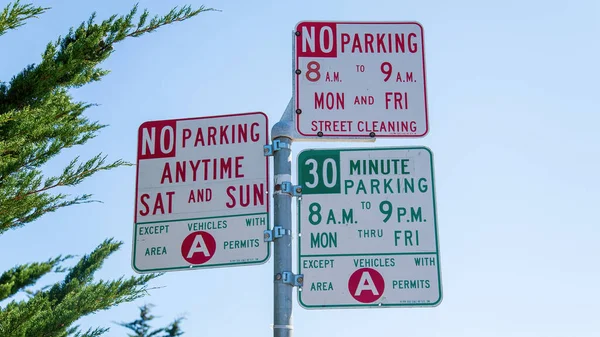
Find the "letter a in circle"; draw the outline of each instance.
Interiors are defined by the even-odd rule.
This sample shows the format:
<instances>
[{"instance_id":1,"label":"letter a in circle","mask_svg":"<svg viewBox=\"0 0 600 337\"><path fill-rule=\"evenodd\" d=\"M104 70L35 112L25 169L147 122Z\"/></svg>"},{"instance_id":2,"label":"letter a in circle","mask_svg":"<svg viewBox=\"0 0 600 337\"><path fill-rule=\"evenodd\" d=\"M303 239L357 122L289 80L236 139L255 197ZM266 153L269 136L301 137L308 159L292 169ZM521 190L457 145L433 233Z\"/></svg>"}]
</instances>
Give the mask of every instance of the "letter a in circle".
<instances>
[{"instance_id":1,"label":"letter a in circle","mask_svg":"<svg viewBox=\"0 0 600 337\"><path fill-rule=\"evenodd\" d=\"M205 257L210 257L211 255L207 248L203 238L202 235L198 234L195 237L193 242L188 253L187 258L190 259L194 256L194 254L198 252L202 253Z\"/></svg>"},{"instance_id":2,"label":"letter a in circle","mask_svg":"<svg viewBox=\"0 0 600 337\"><path fill-rule=\"evenodd\" d=\"M385 290L385 282L383 277L377 270L370 268L361 268L352 273L348 281L348 285L349 295L353 297L357 301L363 303L373 303L381 298Z\"/></svg>"},{"instance_id":3,"label":"letter a in circle","mask_svg":"<svg viewBox=\"0 0 600 337\"><path fill-rule=\"evenodd\" d=\"M379 296L379 293L369 272L367 271L363 271L354 295L356 297L357 297L361 296L362 292L366 290L367 290L371 291L374 296Z\"/></svg>"},{"instance_id":4,"label":"letter a in circle","mask_svg":"<svg viewBox=\"0 0 600 337\"><path fill-rule=\"evenodd\" d=\"M189 234L183 241L181 245L181 252L182 258L188 262L188 263L196 265L208 262L214 255L216 251L216 242L214 237L210 233L202 231L198 231Z\"/></svg>"}]
</instances>

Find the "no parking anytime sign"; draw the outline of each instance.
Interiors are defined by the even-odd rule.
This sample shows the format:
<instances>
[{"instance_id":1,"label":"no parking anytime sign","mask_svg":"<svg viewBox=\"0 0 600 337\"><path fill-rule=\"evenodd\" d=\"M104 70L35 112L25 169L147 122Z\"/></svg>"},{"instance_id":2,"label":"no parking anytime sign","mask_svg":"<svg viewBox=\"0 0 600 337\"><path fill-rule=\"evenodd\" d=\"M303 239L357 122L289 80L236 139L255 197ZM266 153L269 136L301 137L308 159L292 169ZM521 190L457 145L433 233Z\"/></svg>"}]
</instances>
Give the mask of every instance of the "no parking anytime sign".
<instances>
[{"instance_id":1,"label":"no parking anytime sign","mask_svg":"<svg viewBox=\"0 0 600 337\"><path fill-rule=\"evenodd\" d=\"M263 232L269 225L268 171L268 157L264 156L264 145L268 144L268 120L265 114L258 112L184 119L152 121L143 123L138 131L137 173L132 262L133 270L142 273L266 263L270 255L269 244L263 241Z\"/></svg>"}]
</instances>

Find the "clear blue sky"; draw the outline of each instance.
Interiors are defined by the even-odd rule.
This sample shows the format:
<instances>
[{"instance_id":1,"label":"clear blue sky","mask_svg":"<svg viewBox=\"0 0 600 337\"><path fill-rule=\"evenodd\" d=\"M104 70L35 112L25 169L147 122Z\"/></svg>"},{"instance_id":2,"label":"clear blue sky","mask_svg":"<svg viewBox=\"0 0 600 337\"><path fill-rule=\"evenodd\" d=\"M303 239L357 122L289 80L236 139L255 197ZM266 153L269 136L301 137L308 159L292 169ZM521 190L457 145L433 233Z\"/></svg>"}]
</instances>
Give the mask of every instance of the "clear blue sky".
<instances>
[{"instance_id":1,"label":"clear blue sky","mask_svg":"<svg viewBox=\"0 0 600 337\"><path fill-rule=\"evenodd\" d=\"M113 72L103 80L72 92L77 99L101 104L89 110L88 117L111 125L85 146L64 153L47 168L54 173L76 153L88 158L101 150L112 159L135 161L137 129L143 121L263 110L276 123L291 96L291 30L299 20L415 20L424 25L430 121L430 134L422 139L377 141L376 146L403 145L426 145L434 151L444 300L439 307L424 309L304 310L294 302L295 336L348 336L539 337L598 336L600 325L597 304L600 300L598 257L599 222L597 218L600 162L598 83L600 52L600 4L596 1L365 1L192 1L188 3L219 8L222 12L205 13L190 21L166 27L153 34L121 43L103 67ZM126 331L110 322L135 319L138 305L152 303L163 324L180 313L187 313L186 336L269 336L272 319L272 262L260 266L170 273L153 282L151 296L80 320L83 326L112 326L107 336L124 336ZM110 278L133 274L130 261L134 203L135 167L100 173L68 193L91 193L105 203L75 206L47 215L33 224L0 236L0 270L64 253L86 254L108 236L125 242L123 248L109 259L97 277ZM0 78L5 81L29 63L37 63L46 44L97 12L99 19L129 11L134 1L93 1L35 1L51 11L0 38L1 49ZM173 5L189 2L139 1L154 13L165 13ZM356 144L295 143L293 150L333 146L350 147ZM50 275L45 283L58 278Z\"/></svg>"}]
</instances>

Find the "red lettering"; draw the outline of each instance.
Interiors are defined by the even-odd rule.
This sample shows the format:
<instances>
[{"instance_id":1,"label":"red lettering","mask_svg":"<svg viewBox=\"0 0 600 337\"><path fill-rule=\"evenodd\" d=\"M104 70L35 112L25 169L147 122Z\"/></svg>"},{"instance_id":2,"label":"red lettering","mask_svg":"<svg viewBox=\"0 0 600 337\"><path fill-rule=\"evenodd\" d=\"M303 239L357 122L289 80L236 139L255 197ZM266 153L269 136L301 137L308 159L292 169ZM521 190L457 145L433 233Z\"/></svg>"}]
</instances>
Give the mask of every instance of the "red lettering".
<instances>
[{"instance_id":1,"label":"red lettering","mask_svg":"<svg viewBox=\"0 0 600 337\"><path fill-rule=\"evenodd\" d=\"M244 125L240 125L238 129L238 136L239 142L247 142L247 126L245 123Z\"/></svg>"},{"instance_id":2,"label":"red lettering","mask_svg":"<svg viewBox=\"0 0 600 337\"><path fill-rule=\"evenodd\" d=\"M354 34L353 38L352 53L356 53L357 49L359 53L360 53L364 52L362 51L361 42L359 37L358 34Z\"/></svg>"},{"instance_id":3,"label":"red lettering","mask_svg":"<svg viewBox=\"0 0 600 337\"><path fill-rule=\"evenodd\" d=\"M244 176L244 174L240 174L240 170L242 166L242 165L241 161L245 158L243 156L239 156L235 158L235 177L238 178L243 178Z\"/></svg>"},{"instance_id":4,"label":"red lettering","mask_svg":"<svg viewBox=\"0 0 600 337\"><path fill-rule=\"evenodd\" d=\"M418 36L414 33L409 33L408 37L409 45L409 51L412 53L416 53L418 50L418 46L416 42L413 42L413 38L415 38Z\"/></svg>"},{"instance_id":5,"label":"red lettering","mask_svg":"<svg viewBox=\"0 0 600 337\"><path fill-rule=\"evenodd\" d=\"M190 192L188 199L188 204L190 203L207 202L211 200L212 200L212 191L209 187L205 189L198 189L195 191L192 189Z\"/></svg>"},{"instance_id":6,"label":"red lettering","mask_svg":"<svg viewBox=\"0 0 600 337\"><path fill-rule=\"evenodd\" d=\"M416 121L359 121L357 124L357 128L359 132L373 132L378 133L378 132L401 133L413 133L417 131L417 126Z\"/></svg>"},{"instance_id":7,"label":"red lettering","mask_svg":"<svg viewBox=\"0 0 600 337\"><path fill-rule=\"evenodd\" d=\"M368 53L374 53L373 43L374 39L373 35L368 33L366 34L365 35L365 52Z\"/></svg>"},{"instance_id":8,"label":"red lettering","mask_svg":"<svg viewBox=\"0 0 600 337\"><path fill-rule=\"evenodd\" d=\"M226 193L230 200L230 202L227 202L226 205L227 208L232 208L236 206L236 200L232 193L233 192L235 191L235 186L230 186L226 188Z\"/></svg>"},{"instance_id":9,"label":"red lettering","mask_svg":"<svg viewBox=\"0 0 600 337\"><path fill-rule=\"evenodd\" d=\"M164 121L158 121L146 122L141 125L138 130L138 159L144 159L161 158L174 157L176 154L175 148L176 140L176 120L166 120Z\"/></svg>"},{"instance_id":10,"label":"red lettering","mask_svg":"<svg viewBox=\"0 0 600 337\"><path fill-rule=\"evenodd\" d=\"M167 211L168 213L172 213L173 195L176 193L173 191L168 191L170 192L166 192L166 193L168 197L168 206Z\"/></svg>"},{"instance_id":11,"label":"red lettering","mask_svg":"<svg viewBox=\"0 0 600 337\"><path fill-rule=\"evenodd\" d=\"M226 126L220 126L220 133L219 131L220 139L220 144L229 144L229 141L227 135L227 130L229 126L225 125Z\"/></svg>"},{"instance_id":12,"label":"red lettering","mask_svg":"<svg viewBox=\"0 0 600 337\"><path fill-rule=\"evenodd\" d=\"M251 124L251 140L254 142L258 142L260 138L260 132L255 129L259 127L259 124L255 122Z\"/></svg>"},{"instance_id":13,"label":"red lettering","mask_svg":"<svg viewBox=\"0 0 600 337\"><path fill-rule=\"evenodd\" d=\"M186 172L186 162L184 161L182 162L176 162L176 182L185 182Z\"/></svg>"},{"instance_id":14,"label":"red lettering","mask_svg":"<svg viewBox=\"0 0 600 337\"><path fill-rule=\"evenodd\" d=\"M347 33L342 33L341 36L342 43L341 44L341 52L344 53L345 51L345 47L350 41L350 35Z\"/></svg>"},{"instance_id":15,"label":"red lettering","mask_svg":"<svg viewBox=\"0 0 600 337\"><path fill-rule=\"evenodd\" d=\"M200 165L200 161L198 160L196 161L190 161L190 165L192 169L193 174L192 175L192 180L195 181L197 180L197 170L198 170Z\"/></svg>"},{"instance_id":16,"label":"red lettering","mask_svg":"<svg viewBox=\"0 0 600 337\"><path fill-rule=\"evenodd\" d=\"M172 183L172 178L171 173L170 166L169 162L166 162L163 169L163 172L160 183L164 185L165 179L168 179L168 183Z\"/></svg>"},{"instance_id":17,"label":"red lettering","mask_svg":"<svg viewBox=\"0 0 600 337\"><path fill-rule=\"evenodd\" d=\"M203 148L205 145L204 136L201 128L198 128L196 135L195 144L194 142L194 147L197 147L200 143Z\"/></svg>"},{"instance_id":18,"label":"red lettering","mask_svg":"<svg viewBox=\"0 0 600 337\"><path fill-rule=\"evenodd\" d=\"M354 105L373 105L374 103L374 97L372 96L355 96Z\"/></svg>"},{"instance_id":19,"label":"red lettering","mask_svg":"<svg viewBox=\"0 0 600 337\"><path fill-rule=\"evenodd\" d=\"M210 159L203 159L199 161L203 164L204 164L203 170L204 174L204 179L205 181L208 180L208 164L210 163Z\"/></svg>"},{"instance_id":20,"label":"red lettering","mask_svg":"<svg viewBox=\"0 0 600 337\"><path fill-rule=\"evenodd\" d=\"M244 185L239 185L239 189L235 186L230 186L226 188L226 193L230 200L226 202L226 208L233 208L239 203L240 207L245 207L263 205L265 201L264 184L260 184Z\"/></svg>"},{"instance_id":21,"label":"red lettering","mask_svg":"<svg viewBox=\"0 0 600 337\"><path fill-rule=\"evenodd\" d=\"M388 52L386 50L386 46L384 41L384 37L386 37L382 34L377 34L377 48L378 52L384 53Z\"/></svg>"},{"instance_id":22,"label":"red lettering","mask_svg":"<svg viewBox=\"0 0 600 337\"><path fill-rule=\"evenodd\" d=\"M170 162L166 162L163 167L160 183L185 183L188 179L187 173L191 170L191 181L197 181L201 179L208 181L210 177L214 180L232 179L232 177L239 178L245 177L242 169L243 165L244 156L239 156L235 157L207 158L196 160ZM172 166L174 166L176 176L174 182L172 175ZM199 169L203 169L203 175L199 176ZM189 163L190 170L187 169Z\"/></svg>"},{"instance_id":23,"label":"red lettering","mask_svg":"<svg viewBox=\"0 0 600 337\"><path fill-rule=\"evenodd\" d=\"M393 95L393 109L408 109L408 99L407 94L406 92L402 93L398 92L386 92L385 95L385 103L386 109L390 109L390 104L389 104L392 100L391 96Z\"/></svg>"},{"instance_id":24,"label":"red lettering","mask_svg":"<svg viewBox=\"0 0 600 337\"><path fill-rule=\"evenodd\" d=\"M186 144L186 140L190 138L191 138L192 133L190 129L183 129L182 146L182 148L185 148Z\"/></svg>"},{"instance_id":25,"label":"red lettering","mask_svg":"<svg viewBox=\"0 0 600 337\"><path fill-rule=\"evenodd\" d=\"M352 121L326 121L320 120L318 121L312 121L311 124L312 126L311 131L335 132L342 132L351 131L352 127Z\"/></svg>"},{"instance_id":26,"label":"red lettering","mask_svg":"<svg viewBox=\"0 0 600 337\"><path fill-rule=\"evenodd\" d=\"M247 124L230 124L232 125L209 126L204 128L198 128L193 132L187 129L183 131L185 140L195 137L194 147L203 146L201 147L216 145L225 145L241 143L248 143L248 130L249 128ZM250 126L250 139L252 142L256 142L260 141L261 135L261 124L258 122L253 122Z\"/></svg>"},{"instance_id":27,"label":"red lettering","mask_svg":"<svg viewBox=\"0 0 600 337\"><path fill-rule=\"evenodd\" d=\"M149 214L149 206L146 202L146 198L147 199L150 197L149 194L142 194L140 198L140 201L142 205L144 208L144 210L140 210L139 214L142 216L145 216Z\"/></svg>"},{"instance_id":28,"label":"red lettering","mask_svg":"<svg viewBox=\"0 0 600 337\"><path fill-rule=\"evenodd\" d=\"M400 50L403 54L405 51L405 39L404 34L398 35L399 34L395 34L395 48L396 50Z\"/></svg>"},{"instance_id":29,"label":"red lettering","mask_svg":"<svg viewBox=\"0 0 600 337\"><path fill-rule=\"evenodd\" d=\"M406 53L407 51L411 53L418 53L418 38L417 34L412 32L407 34L403 33L355 33L351 35L347 33L341 33L341 53L349 52L354 53ZM350 50L346 47L351 46Z\"/></svg>"},{"instance_id":30,"label":"red lettering","mask_svg":"<svg viewBox=\"0 0 600 337\"><path fill-rule=\"evenodd\" d=\"M157 213L161 214L172 213L173 197L175 193L174 191L170 191L165 193L167 197L167 206L165 211L165 204L163 200L163 196L162 192L158 192L152 204L152 215L156 215ZM140 210L139 214L142 216L146 216L150 213L149 204L145 201L151 198L149 194L143 194L140 198L140 202L143 206L143 210Z\"/></svg>"},{"instance_id":31,"label":"red lettering","mask_svg":"<svg viewBox=\"0 0 600 337\"><path fill-rule=\"evenodd\" d=\"M296 30L298 33L295 41L297 57L337 57L336 27L336 23L320 22L303 22L297 25Z\"/></svg>"},{"instance_id":32,"label":"red lettering","mask_svg":"<svg viewBox=\"0 0 600 337\"><path fill-rule=\"evenodd\" d=\"M345 93L337 93L329 92L325 93L323 92L319 93L315 92L314 95L315 109L323 109L332 110L336 109L339 110L343 110L345 105Z\"/></svg>"},{"instance_id":33,"label":"red lettering","mask_svg":"<svg viewBox=\"0 0 600 337\"><path fill-rule=\"evenodd\" d=\"M158 209L159 210L160 208L161 214L164 214L164 208L163 204L162 197L161 193L158 193L156 197L153 209L152 215L156 215Z\"/></svg>"},{"instance_id":34,"label":"red lettering","mask_svg":"<svg viewBox=\"0 0 600 337\"><path fill-rule=\"evenodd\" d=\"M209 128L208 126L208 145L215 145L217 144L216 140L216 136L217 130L214 126L210 126Z\"/></svg>"},{"instance_id":35,"label":"red lettering","mask_svg":"<svg viewBox=\"0 0 600 337\"><path fill-rule=\"evenodd\" d=\"M231 161L232 161L230 157L228 158L221 158L220 161L220 179L224 179L224 177L231 178L231 165L232 165Z\"/></svg>"}]
</instances>

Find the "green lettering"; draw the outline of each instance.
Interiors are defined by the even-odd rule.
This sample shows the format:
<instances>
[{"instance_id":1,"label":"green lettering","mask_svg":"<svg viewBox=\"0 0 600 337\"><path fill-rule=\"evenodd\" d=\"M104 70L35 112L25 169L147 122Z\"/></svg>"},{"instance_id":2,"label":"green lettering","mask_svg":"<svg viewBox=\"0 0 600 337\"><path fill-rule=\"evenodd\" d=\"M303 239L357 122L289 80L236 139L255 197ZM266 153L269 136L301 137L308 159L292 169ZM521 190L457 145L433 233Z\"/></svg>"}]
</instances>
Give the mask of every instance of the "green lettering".
<instances>
[{"instance_id":1,"label":"green lettering","mask_svg":"<svg viewBox=\"0 0 600 337\"><path fill-rule=\"evenodd\" d=\"M411 174L406 170L408 167L408 163L409 159L402 159L401 162L401 170L402 174Z\"/></svg>"},{"instance_id":2,"label":"green lettering","mask_svg":"<svg viewBox=\"0 0 600 337\"><path fill-rule=\"evenodd\" d=\"M359 180L359 182L356 192L356 194L359 194L359 191L362 190L364 194L368 194L367 193L363 180L361 180L363 179Z\"/></svg>"},{"instance_id":3,"label":"green lettering","mask_svg":"<svg viewBox=\"0 0 600 337\"><path fill-rule=\"evenodd\" d=\"M322 248L337 247L337 233L325 232L323 233L311 233L310 246L312 248Z\"/></svg>"},{"instance_id":4,"label":"green lettering","mask_svg":"<svg viewBox=\"0 0 600 337\"><path fill-rule=\"evenodd\" d=\"M334 215L333 210L330 209L328 214L327 223L328 224L332 224L330 223L336 224L337 222Z\"/></svg>"},{"instance_id":5,"label":"green lettering","mask_svg":"<svg viewBox=\"0 0 600 337\"><path fill-rule=\"evenodd\" d=\"M375 194L375 190L377 194L380 194L379 187L380 181L376 179L371 179L370 183L371 187L371 194Z\"/></svg>"},{"instance_id":6,"label":"green lettering","mask_svg":"<svg viewBox=\"0 0 600 337\"><path fill-rule=\"evenodd\" d=\"M344 183L344 194L348 194L348 189L352 188L354 186L354 182L351 180L345 180Z\"/></svg>"},{"instance_id":7,"label":"green lettering","mask_svg":"<svg viewBox=\"0 0 600 337\"><path fill-rule=\"evenodd\" d=\"M354 223L353 214L353 209L350 209L349 211L345 209L342 209L342 222L343 224L350 223Z\"/></svg>"},{"instance_id":8,"label":"green lettering","mask_svg":"<svg viewBox=\"0 0 600 337\"><path fill-rule=\"evenodd\" d=\"M424 193L428 191L427 179L425 178L420 178L418 181L418 187L420 192Z\"/></svg>"},{"instance_id":9,"label":"green lettering","mask_svg":"<svg viewBox=\"0 0 600 337\"><path fill-rule=\"evenodd\" d=\"M411 222L422 222L422 218L421 207L417 207L416 211L415 208L411 207Z\"/></svg>"},{"instance_id":10,"label":"green lettering","mask_svg":"<svg viewBox=\"0 0 600 337\"><path fill-rule=\"evenodd\" d=\"M360 161L350 160L350 173L348 174L352 175L355 174L355 171L357 172L356 174L360 175L361 174L360 169Z\"/></svg>"}]
</instances>

